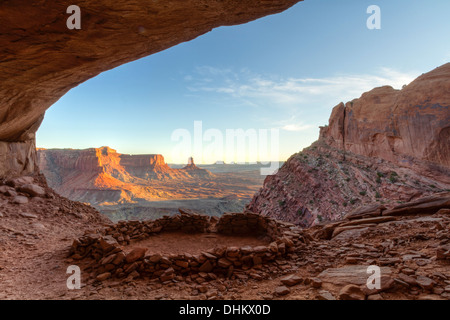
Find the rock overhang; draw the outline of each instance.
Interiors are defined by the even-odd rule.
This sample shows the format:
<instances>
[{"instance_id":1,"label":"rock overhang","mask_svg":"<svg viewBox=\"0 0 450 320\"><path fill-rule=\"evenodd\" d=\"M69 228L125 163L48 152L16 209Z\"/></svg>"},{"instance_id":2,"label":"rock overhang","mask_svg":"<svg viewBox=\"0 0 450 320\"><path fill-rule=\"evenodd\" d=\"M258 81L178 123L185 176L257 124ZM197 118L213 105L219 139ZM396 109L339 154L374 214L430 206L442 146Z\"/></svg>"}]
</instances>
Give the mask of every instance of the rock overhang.
<instances>
[{"instance_id":1,"label":"rock overhang","mask_svg":"<svg viewBox=\"0 0 450 320\"><path fill-rule=\"evenodd\" d=\"M66 21L70 15L66 13L68 3L49 1L42 1L38 4L26 1L16 0L4 2L0 6L0 18L3 22L0 28L0 98L0 141L27 141L38 128L45 110L53 104L70 89L102 72L126 63L166 49L182 42L191 40L220 26L241 24L270 14L282 12L301 0L242 1L228 0L201 1L183 0L154 1L140 0L131 1L89 0L81 0L76 3L81 9L81 30L69 30L66 25Z\"/></svg>"},{"instance_id":2,"label":"rock overhang","mask_svg":"<svg viewBox=\"0 0 450 320\"><path fill-rule=\"evenodd\" d=\"M80 0L73 4L81 8L81 30L68 30L66 23L70 16L67 12L68 3L45 0L32 2L23 0L11 0L0 3L0 85L0 160L0 176L13 176L36 173L35 134L41 124L46 110L71 89L102 72L161 51L183 42L189 41L217 27L242 24L272 14L281 12L303 0L273 0L267 1L245 0L171 0L159 1L137 0L132 1L118 0Z\"/></svg>"}]
</instances>

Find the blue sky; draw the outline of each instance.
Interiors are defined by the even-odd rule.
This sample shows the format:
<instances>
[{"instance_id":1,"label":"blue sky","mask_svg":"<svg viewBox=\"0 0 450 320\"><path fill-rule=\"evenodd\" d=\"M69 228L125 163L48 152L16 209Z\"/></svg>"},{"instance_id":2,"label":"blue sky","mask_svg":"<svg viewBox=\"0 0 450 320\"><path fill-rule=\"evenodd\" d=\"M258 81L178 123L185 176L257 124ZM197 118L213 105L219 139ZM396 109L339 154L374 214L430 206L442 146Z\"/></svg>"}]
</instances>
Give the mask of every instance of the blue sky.
<instances>
[{"instance_id":1,"label":"blue sky","mask_svg":"<svg viewBox=\"0 0 450 320\"><path fill-rule=\"evenodd\" d=\"M246 130L277 129L279 133L279 151L260 160L285 160L317 139L319 126L327 123L332 108L341 101L348 101L377 86L388 85L399 88L421 74L450 61L450 0L413 1L399 0L340 0L307 0L282 13L266 17L243 25L219 28L190 42L180 44L167 50L103 73L71 90L47 111L45 119L37 135L37 146L47 148L81 148L109 146L124 154L157 153L163 154L167 162L184 163L186 155L176 154L177 142L170 139L175 130L184 129L194 133L194 121L202 121L203 130L216 129L225 134L227 129L242 129ZM381 30L369 30L366 26L368 5L378 5L381 10ZM210 163L220 159L204 150L199 153L192 148L190 152L198 163ZM227 160L240 157L227 154ZM259 142L265 139L258 135ZM268 148L276 149L269 143Z\"/></svg>"}]
</instances>

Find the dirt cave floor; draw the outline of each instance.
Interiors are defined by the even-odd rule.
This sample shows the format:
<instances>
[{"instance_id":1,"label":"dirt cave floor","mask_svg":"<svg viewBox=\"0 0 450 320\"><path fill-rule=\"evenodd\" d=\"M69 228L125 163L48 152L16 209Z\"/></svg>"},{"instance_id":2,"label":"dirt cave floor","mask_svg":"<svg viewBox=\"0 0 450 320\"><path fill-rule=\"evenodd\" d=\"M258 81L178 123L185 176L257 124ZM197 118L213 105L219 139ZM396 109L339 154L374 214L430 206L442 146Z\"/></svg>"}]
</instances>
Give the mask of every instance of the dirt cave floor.
<instances>
[{"instance_id":1,"label":"dirt cave floor","mask_svg":"<svg viewBox=\"0 0 450 320\"><path fill-rule=\"evenodd\" d=\"M227 247L257 246L266 245L270 242L260 237L250 235L234 236L225 235L214 233L190 234L179 232L165 232L159 234L153 235L148 239L132 243L124 248L125 251L130 251L136 247L148 248L147 254L160 254L164 255L177 254L182 254L187 253L193 255L201 253L217 247L222 247L225 243Z\"/></svg>"},{"instance_id":2,"label":"dirt cave floor","mask_svg":"<svg viewBox=\"0 0 450 320\"><path fill-rule=\"evenodd\" d=\"M329 299L338 298L344 283L351 283L355 266L365 268L369 265L378 265L389 268L394 283L389 289L369 297L374 299L450 299L450 260L438 260L436 254L439 247L450 245L450 213L446 212L429 215L401 216L392 221L371 225L366 228L346 231L331 240L317 239L297 247L287 260L276 260L274 264L258 266L244 272L235 272L231 278L220 277L199 284L193 276L179 277L167 285L147 278L137 279L109 279L103 282L92 281L91 275L81 271L82 287L78 290L69 290L66 285L69 275L66 268L77 263L83 271L89 261L75 261L68 257L68 251L74 239L83 235L86 230L100 228L109 224L93 208L53 195L49 198L34 197L24 204L12 203L11 198L0 194L0 299ZM139 242L138 246L146 245L151 251L176 253L190 251L194 253L226 242L226 245L260 245L262 240L256 238L201 235L177 235L177 239L171 239L170 234L164 234L149 241ZM284 279L287 275L296 275L300 280L294 284ZM339 278L330 277L330 270L339 270ZM325 226L313 227L312 232Z\"/></svg>"}]
</instances>

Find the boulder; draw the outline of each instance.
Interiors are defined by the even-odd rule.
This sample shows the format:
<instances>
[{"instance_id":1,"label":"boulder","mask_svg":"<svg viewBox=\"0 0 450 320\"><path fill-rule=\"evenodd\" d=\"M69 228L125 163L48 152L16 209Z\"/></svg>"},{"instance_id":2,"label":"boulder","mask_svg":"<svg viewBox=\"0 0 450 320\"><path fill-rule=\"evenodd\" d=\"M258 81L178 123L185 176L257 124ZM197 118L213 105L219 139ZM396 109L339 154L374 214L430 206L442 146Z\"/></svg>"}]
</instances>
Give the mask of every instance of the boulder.
<instances>
[{"instance_id":1,"label":"boulder","mask_svg":"<svg viewBox=\"0 0 450 320\"><path fill-rule=\"evenodd\" d=\"M22 213L19 213L19 215L25 218L32 219L37 219L38 217L37 215L24 212L20 212Z\"/></svg>"},{"instance_id":2,"label":"boulder","mask_svg":"<svg viewBox=\"0 0 450 320\"><path fill-rule=\"evenodd\" d=\"M226 268L230 267L233 263L227 259L225 258L220 258L217 263L218 266L222 268Z\"/></svg>"},{"instance_id":3,"label":"boulder","mask_svg":"<svg viewBox=\"0 0 450 320\"><path fill-rule=\"evenodd\" d=\"M200 266L199 271L201 272L205 272L207 273L212 271L213 267L210 261L208 260L206 261Z\"/></svg>"},{"instance_id":4,"label":"boulder","mask_svg":"<svg viewBox=\"0 0 450 320\"><path fill-rule=\"evenodd\" d=\"M16 188L27 184L33 184L34 180L34 178L30 176L21 176L23 177L19 177L12 179L6 181L6 185Z\"/></svg>"},{"instance_id":5,"label":"boulder","mask_svg":"<svg viewBox=\"0 0 450 320\"><path fill-rule=\"evenodd\" d=\"M276 288L274 293L278 296L282 296L286 295L290 293L290 289L288 287L284 286L280 286Z\"/></svg>"},{"instance_id":6,"label":"boulder","mask_svg":"<svg viewBox=\"0 0 450 320\"><path fill-rule=\"evenodd\" d=\"M426 290L432 290L434 286L435 282L431 279L425 276L419 275L416 280L418 285L421 287Z\"/></svg>"},{"instance_id":7,"label":"boulder","mask_svg":"<svg viewBox=\"0 0 450 320\"><path fill-rule=\"evenodd\" d=\"M433 214L437 212L441 209L450 209L450 193L445 193L445 194L427 197L416 201L394 207L393 209L384 211L382 216L400 216L404 215L425 214Z\"/></svg>"},{"instance_id":8,"label":"boulder","mask_svg":"<svg viewBox=\"0 0 450 320\"><path fill-rule=\"evenodd\" d=\"M121 264L124 260L125 258L125 254L122 252L121 252L117 253L117 254L112 262L112 264L117 265Z\"/></svg>"},{"instance_id":9,"label":"boulder","mask_svg":"<svg viewBox=\"0 0 450 320\"><path fill-rule=\"evenodd\" d=\"M47 194L46 193L45 189L37 185L33 184L25 184L20 187L19 190L21 192L28 194L33 197L43 197Z\"/></svg>"},{"instance_id":10,"label":"boulder","mask_svg":"<svg viewBox=\"0 0 450 320\"><path fill-rule=\"evenodd\" d=\"M175 265L176 265L184 269L187 269L189 266L189 262L185 260L176 260Z\"/></svg>"},{"instance_id":11,"label":"boulder","mask_svg":"<svg viewBox=\"0 0 450 320\"><path fill-rule=\"evenodd\" d=\"M336 237L340 234L345 231L361 229L364 229L368 227L367 225L351 225L349 226L339 227L335 228L332 234L332 238L334 238Z\"/></svg>"},{"instance_id":12,"label":"boulder","mask_svg":"<svg viewBox=\"0 0 450 320\"><path fill-rule=\"evenodd\" d=\"M162 258L163 257L159 254L155 254L151 255L149 258L148 256L148 260L152 263L158 263Z\"/></svg>"},{"instance_id":13,"label":"boulder","mask_svg":"<svg viewBox=\"0 0 450 320\"><path fill-rule=\"evenodd\" d=\"M144 257L147 250L147 248L142 248L139 247L135 248L129 253L125 256L125 259L126 263L132 263L143 258Z\"/></svg>"},{"instance_id":14,"label":"boulder","mask_svg":"<svg viewBox=\"0 0 450 320\"><path fill-rule=\"evenodd\" d=\"M99 240L99 245L102 250L108 252L118 246L118 244L117 240L113 237L108 235L108 236L101 237Z\"/></svg>"},{"instance_id":15,"label":"boulder","mask_svg":"<svg viewBox=\"0 0 450 320\"><path fill-rule=\"evenodd\" d=\"M336 298L329 292L325 290L320 290L316 297L317 300L336 300Z\"/></svg>"},{"instance_id":16,"label":"boulder","mask_svg":"<svg viewBox=\"0 0 450 320\"><path fill-rule=\"evenodd\" d=\"M375 223L376 224L383 223L396 220L396 217L386 216L384 217L375 217L353 220L349 222L343 223L339 226L340 228L348 226L353 226L365 224L371 224Z\"/></svg>"},{"instance_id":17,"label":"boulder","mask_svg":"<svg viewBox=\"0 0 450 320\"><path fill-rule=\"evenodd\" d=\"M350 220L370 217L374 217L381 216L383 210L387 208L383 205L377 204L373 204L371 205L365 206L357 209L345 215L345 218Z\"/></svg>"},{"instance_id":18,"label":"boulder","mask_svg":"<svg viewBox=\"0 0 450 320\"><path fill-rule=\"evenodd\" d=\"M367 300L372 301L381 301L385 299L379 294L373 294L368 296L367 295Z\"/></svg>"},{"instance_id":19,"label":"boulder","mask_svg":"<svg viewBox=\"0 0 450 320\"><path fill-rule=\"evenodd\" d=\"M291 287L289 286L294 286L302 282L303 280L304 279L294 274L293 275L289 275L280 279L281 283L285 285Z\"/></svg>"},{"instance_id":20,"label":"boulder","mask_svg":"<svg viewBox=\"0 0 450 320\"><path fill-rule=\"evenodd\" d=\"M336 268L330 268L325 270L318 275L318 279L319 277L325 285L326 284L341 288L345 286L350 284L355 285L359 287L367 285L367 282L372 273L368 273L368 266L362 265L349 265L344 267ZM374 291L383 291L389 289L393 284L392 273L392 269L388 267L380 267L381 277L381 288ZM366 292L374 293L367 288Z\"/></svg>"},{"instance_id":21,"label":"boulder","mask_svg":"<svg viewBox=\"0 0 450 320\"><path fill-rule=\"evenodd\" d=\"M15 196L12 201L13 203L18 204L27 204L29 201L27 197L23 196Z\"/></svg>"},{"instance_id":22,"label":"boulder","mask_svg":"<svg viewBox=\"0 0 450 320\"><path fill-rule=\"evenodd\" d=\"M349 284L342 288L339 293L339 299L342 300L365 300L366 296L364 292L361 290L360 286L352 284Z\"/></svg>"},{"instance_id":23,"label":"boulder","mask_svg":"<svg viewBox=\"0 0 450 320\"><path fill-rule=\"evenodd\" d=\"M109 272L104 272L106 273L99 274L96 278L97 281L103 281L111 277L111 273Z\"/></svg>"},{"instance_id":24,"label":"boulder","mask_svg":"<svg viewBox=\"0 0 450 320\"><path fill-rule=\"evenodd\" d=\"M441 245L437 248L436 253L436 257L439 261L440 260L450 259L450 244L445 244L447 245Z\"/></svg>"},{"instance_id":25,"label":"boulder","mask_svg":"<svg viewBox=\"0 0 450 320\"><path fill-rule=\"evenodd\" d=\"M403 273L399 273L397 276L397 278L406 283L409 285L413 286L417 286L418 284L416 280L416 279Z\"/></svg>"},{"instance_id":26,"label":"boulder","mask_svg":"<svg viewBox=\"0 0 450 320\"><path fill-rule=\"evenodd\" d=\"M2 185L1 187L0 185L0 193L4 194L8 192L15 191L15 189L11 187L6 185Z\"/></svg>"}]
</instances>

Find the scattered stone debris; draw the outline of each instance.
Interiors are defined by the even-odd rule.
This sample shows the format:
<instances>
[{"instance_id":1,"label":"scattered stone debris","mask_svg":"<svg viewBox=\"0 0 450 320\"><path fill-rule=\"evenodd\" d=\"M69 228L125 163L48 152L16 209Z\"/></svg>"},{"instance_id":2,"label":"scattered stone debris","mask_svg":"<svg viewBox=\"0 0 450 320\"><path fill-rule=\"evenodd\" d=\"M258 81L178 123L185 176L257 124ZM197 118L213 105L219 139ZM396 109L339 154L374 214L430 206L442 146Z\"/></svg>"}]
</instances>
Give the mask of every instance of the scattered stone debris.
<instances>
[{"instance_id":1,"label":"scattered stone debris","mask_svg":"<svg viewBox=\"0 0 450 320\"><path fill-rule=\"evenodd\" d=\"M123 221L112 225L91 207L59 197L42 183L28 180L0 185L0 212L2 221L0 239L3 249L0 253L1 277L5 288L0 294L0 298L93 299L223 299L319 299L323 300L344 299L387 300L393 299L434 300L450 300L450 216L447 210L441 209L431 215L416 213L409 215L383 216L353 215L341 220L304 229L249 212L224 214L221 220L182 210L181 215L146 221ZM162 247L160 253L143 245L159 235L172 234L198 235L207 243L221 236L236 237L256 237L258 245L230 245L226 244L206 247L200 252L167 253ZM71 265L80 265L84 282L80 291L61 290L61 284L67 281L66 268ZM380 289L367 288L368 269L371 265L380 267L381 277ZM36 198L19 190L25 184L37 184L45 190L45 196ZM16 204L8 193L13 192L28 199L28 203ZM337 228L364 226L364 229L347 229L332 237Z\"/></svg>"}]
</instances>

